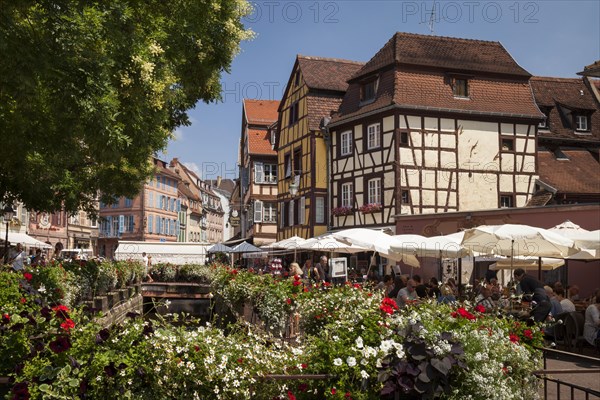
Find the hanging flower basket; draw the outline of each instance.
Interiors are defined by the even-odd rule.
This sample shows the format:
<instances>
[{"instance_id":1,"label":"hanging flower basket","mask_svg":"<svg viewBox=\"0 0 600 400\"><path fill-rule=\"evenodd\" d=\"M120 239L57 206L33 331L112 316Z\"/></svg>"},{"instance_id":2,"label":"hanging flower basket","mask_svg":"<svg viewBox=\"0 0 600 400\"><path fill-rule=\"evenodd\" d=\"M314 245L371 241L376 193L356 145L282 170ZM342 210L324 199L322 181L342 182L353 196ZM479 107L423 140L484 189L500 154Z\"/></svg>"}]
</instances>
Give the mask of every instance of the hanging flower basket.
<instances>
[{"instance_id":1,"label":"hanging flower basket","mask_svg":"<svg viewBox=\"0 0 600 400\"><path fill-rule=\"evenodd\" d=\"M332 209L332 214L335 216L344 216L353 214L354 212L353 208L349 207L345 207L343 206L341 207L337 207Z\"/></svg>"},{"instance_id":2,"label":"hanging flower basket","mask_svg":"<svg viewBox=\"0 0 600 400\"><path fill-rule=\"evenodd\" d=\"M362 206L358 209L364 214L368 214L381 211L382 207L382 205L377 203L370 203Z\"/></svg>"}]
</instances>

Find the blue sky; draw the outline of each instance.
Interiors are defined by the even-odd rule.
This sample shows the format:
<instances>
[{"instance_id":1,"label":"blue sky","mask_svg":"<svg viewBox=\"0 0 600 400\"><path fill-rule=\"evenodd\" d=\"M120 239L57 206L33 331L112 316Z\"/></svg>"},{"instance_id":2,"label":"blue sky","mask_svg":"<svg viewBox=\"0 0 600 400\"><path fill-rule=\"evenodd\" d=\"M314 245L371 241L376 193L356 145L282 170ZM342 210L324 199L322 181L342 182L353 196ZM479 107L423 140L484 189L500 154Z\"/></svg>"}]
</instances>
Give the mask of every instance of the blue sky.
<instances>
[{"instance_id":1,"label":"blue sky","mask_svg":"<svg viewBox=\"0 0 600 400\"><path fill-rule=\"evenodd\" d=\"M364 0L332 1L283 1L274 0L253 2L256 11L244 20L245 25L257 34L254 40L242 43L242 50L233 62L231 73L222 75L223 101L211 104L201 103L188 112L193 125L179 128L176 132L176 140L171 141L161 158L167 160L177 157L206 179L215 179L217 175L232 179L237 176L237 154L241 128L242 98L281 99L297 54L367 61L398 31L429 34L429 23L433 1L368 1ZM600 58L600 1L474 1L435 1L434 35L500 41L520 65L534 75L562 77L576 77L576 73Z\"/></svg>"}]
</instances>

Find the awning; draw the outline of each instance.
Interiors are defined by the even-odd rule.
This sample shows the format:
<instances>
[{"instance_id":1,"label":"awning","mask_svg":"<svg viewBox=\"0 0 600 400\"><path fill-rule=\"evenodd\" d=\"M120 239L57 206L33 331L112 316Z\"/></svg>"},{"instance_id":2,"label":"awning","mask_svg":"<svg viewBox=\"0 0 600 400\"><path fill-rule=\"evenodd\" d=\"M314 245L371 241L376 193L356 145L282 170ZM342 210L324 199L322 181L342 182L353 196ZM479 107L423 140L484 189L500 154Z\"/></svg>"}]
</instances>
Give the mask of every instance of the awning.
<instances>
[{"instance_id":1,"label":"awning","mask_svg":"<svg viewBox=\"0 0 600 400\"><path fill-rule=\"evenodd\" d=\"M39 248L44 249L52 249L53 247L44 242L38 240L24 233L12 232L8 231L8 240L11 245L15 245L20 243L27 247ZM4 242L5 236L5 232L0 236L1 242Z\"/></svg>"}]
</instances>

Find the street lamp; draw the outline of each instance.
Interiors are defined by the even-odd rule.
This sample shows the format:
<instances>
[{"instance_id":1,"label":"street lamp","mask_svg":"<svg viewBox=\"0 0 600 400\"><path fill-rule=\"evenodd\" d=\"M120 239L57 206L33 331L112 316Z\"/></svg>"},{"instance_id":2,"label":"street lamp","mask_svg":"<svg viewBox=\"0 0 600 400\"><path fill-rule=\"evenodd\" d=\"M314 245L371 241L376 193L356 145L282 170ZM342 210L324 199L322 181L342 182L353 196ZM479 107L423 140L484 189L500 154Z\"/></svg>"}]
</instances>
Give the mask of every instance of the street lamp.
<instances>
[{"instance_id":1,"label":"street lamp","mask_svg":"<svg viewBox=\"0 0 600 400\"><path fill-rule=\"evenodd\" d=\"M12 207L11 205L6 205L3 210L3 214L4 220L6 223L5 243L4 250L4 264L8 263L8 236L9 224L15 212Z\"/></svg>"},{"instance_id":2,"label":"street lamp","mask_svg":"<svg viewBox=\"0 0 600 400\"><path fill-rule=\"evenodd\" d=\"M289 187L289 192L292 197L293 197L298 193L299 187L299 183L301 172L302 171L294 171L294 175L292 178L292 182L290 182ZM297 175L295 174L298 173Z\"/></svg>"}]
</instances>

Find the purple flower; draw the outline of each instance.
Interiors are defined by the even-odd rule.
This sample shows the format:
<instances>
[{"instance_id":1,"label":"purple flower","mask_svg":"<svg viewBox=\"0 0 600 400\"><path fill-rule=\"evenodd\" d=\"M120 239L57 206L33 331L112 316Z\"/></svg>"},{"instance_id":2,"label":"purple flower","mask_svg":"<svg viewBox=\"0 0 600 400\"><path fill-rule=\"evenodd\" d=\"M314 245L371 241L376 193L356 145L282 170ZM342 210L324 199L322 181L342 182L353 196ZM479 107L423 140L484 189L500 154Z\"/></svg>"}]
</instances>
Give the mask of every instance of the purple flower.
<instances>
[{"instance_id":1,"label":"purple flower","mask_svg":"<svg viewBox=\"0 0 600 400\"><path fill-rule=\"evenodd\" d=\"M52 351L58 354L68 350L71 348L71 344L69 338L66 336L58 336L55 341L50 342L49 346Z\"/></svg>"},{"instance_id":2,"label":"purple flower","mask_svg":"<svg viewBox=\"0 0 600 400\"><path fill-rule=\"evenodd\" d=\"M96 336L96 344L100 344L104 342L109 338L110 334L109 330L105 328L101 330L100 330Z\"/></svg>"},{"instance_id":3,"label":"purple flower","mask_svg":"<svg viewBox=\"0 0 600 400\"><path fill-rule=\"evenodd\" d=\"M30 398L30 394L29 394L27 382L19 382L14 385L11 391L12 391L13 395L12 399L25 400L31 399Z\"/></svg>"},{"instance_id":4,"label":"purple flower","mask_svg":"<svg viewBox=\"0 0 600 400\"><path fill-rule=\"evenodd\" d=\"M110 377L114 377L117 373L117 371L114 365L114 362L111 362L110 364L104 367L104 371L106 375Z\"/></svg>"}]
</instances>

